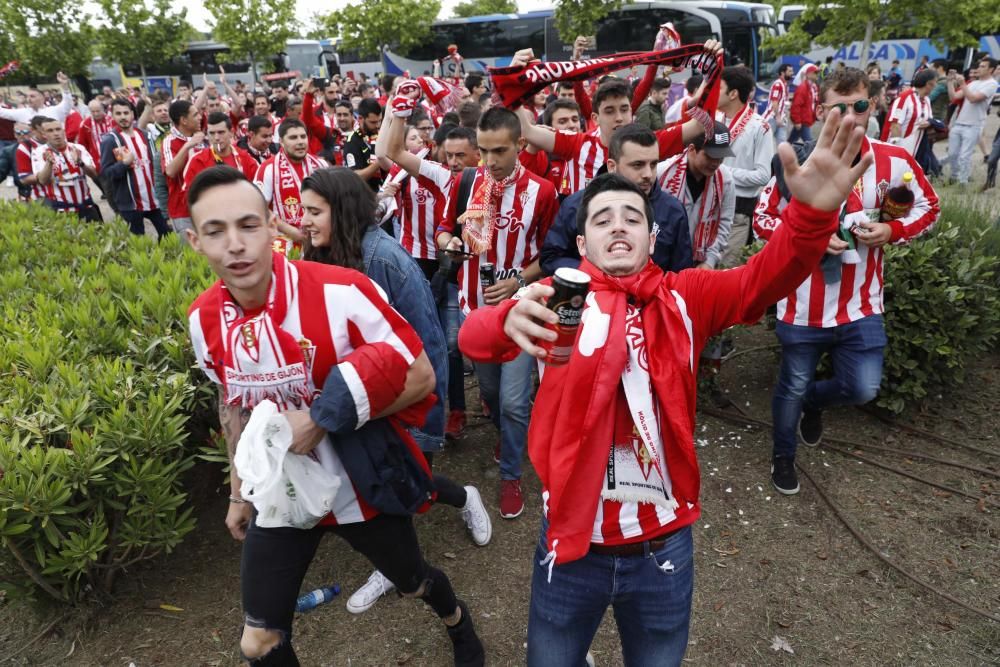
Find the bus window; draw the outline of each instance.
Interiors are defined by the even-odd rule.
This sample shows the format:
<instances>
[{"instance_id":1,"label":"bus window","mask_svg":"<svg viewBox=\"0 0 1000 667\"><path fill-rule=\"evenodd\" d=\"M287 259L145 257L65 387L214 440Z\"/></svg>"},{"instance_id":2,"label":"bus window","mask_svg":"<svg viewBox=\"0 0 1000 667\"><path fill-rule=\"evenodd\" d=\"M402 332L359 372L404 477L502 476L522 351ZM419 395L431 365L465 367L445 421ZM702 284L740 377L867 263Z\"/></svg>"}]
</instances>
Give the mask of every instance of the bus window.
<instances>
[{"instance_id":1,"label":"bus window","mask_svg":"<svg viewBox=\"0 0 1000 667\"><path fill-rule=\"evenodd\" d=\"M710 7L706 9L717 16L720 22L723 35L722 42L726 55L726 61L727 65L743 63L754 73L756 69L755 48L755 41L752 32L753 28L746 10Z\"/></svg>"},{"instance_id":2,"label":"bus window","mask_svg":"<svg viewBox=\"0 0 1000 667\"><path fill-rule=\"evenodd\" d=\"M615 12L610 14L601 21L596 34L598 51L602 54L651 48L661 24L671 21L680 34L684 43L698 43L714 37L707 21L702 18L682 11L669 9L640 9Z\"/></svg>"}]
</instances>

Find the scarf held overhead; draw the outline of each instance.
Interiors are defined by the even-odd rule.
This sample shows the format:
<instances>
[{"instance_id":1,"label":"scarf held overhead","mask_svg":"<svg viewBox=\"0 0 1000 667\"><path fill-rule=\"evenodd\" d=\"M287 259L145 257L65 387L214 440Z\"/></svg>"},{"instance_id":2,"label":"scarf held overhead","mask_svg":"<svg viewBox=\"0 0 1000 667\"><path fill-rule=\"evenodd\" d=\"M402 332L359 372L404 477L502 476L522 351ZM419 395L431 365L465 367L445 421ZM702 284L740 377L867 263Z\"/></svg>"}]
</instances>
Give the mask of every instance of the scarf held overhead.
<instances>
[{"instance_id":1,"label":"scarf held overhead","mask_svg":"<svg viewBox=\"0 0 1000 667\"><path fill-rule=\"evenodd\" d=\"M661 460L666 503L696 503L700 481L692 437L695 395L687 395L681 375L693 373L693 342L670 334L687 328L674 294L665 287L662 272L651 262L638 274L622 278L608 276L584 259L579 268L591 276L591 287L578 338L568 365L546 367L530 422L528 440L530 457L543 483L545 510L549 525L546 537L549 554L546 562L559 564L576 560L587 553L613 439L613 405L629 363L644 364L649 380L646 391L655 395L655 405L644 409L645 414L657 413L659 434L641 434L650 443L660 440L650 454ZM643 350L630 350L628 312L629 298L642 310ZM643 402L633 395L629 399L634 417ZM626 391L639 391L628 383Z\"/></svg>"},{"instance_id":2,"label":"scarf held overhead","mask_svg":"<svg viewBox=\"0 0 1000 667\"><path fill-rule=\"evenodd\" d=\"M698 105L713 115L718 101L718 82L721 75L723 62L722 55L714 57L707 53L702 45L686 45L667 50L644 52L624 52L605 57L576 61L532 62L525 66L501 67L488 67L494 88L494 102L515 109L551 84L561 81L581 81L641 65L660 65L669 66L676 70L693 67L705 76L705 92Z\"/></svg>"}]
</instances>

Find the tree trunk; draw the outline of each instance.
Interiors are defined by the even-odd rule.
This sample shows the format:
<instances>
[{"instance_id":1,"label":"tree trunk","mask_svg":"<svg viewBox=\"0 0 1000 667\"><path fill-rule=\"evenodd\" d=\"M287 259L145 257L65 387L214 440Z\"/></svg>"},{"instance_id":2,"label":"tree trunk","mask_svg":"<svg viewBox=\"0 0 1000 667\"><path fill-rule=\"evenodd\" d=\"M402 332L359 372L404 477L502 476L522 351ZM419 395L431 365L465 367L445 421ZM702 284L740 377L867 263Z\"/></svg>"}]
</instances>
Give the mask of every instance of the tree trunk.
<instances>
[{"instance_id":1,"label":"tree trunk","mask_svg":"<svg viewBox=\"0 0 1000 667\"><path fill-rule=\"evenodd\" d=\"M143 83L143 88L145 93L149 95L149 88L147 74L145 66L143 63L140 63L140 68L141 76Z\"/></svg>"},{"instance_id":2,"label":"tree trunk","mask_svg":"<svg viewBox=\"0 0 1000 667\"><path fill-rule=\"evenodd\" d=\"M251 68L251 74L254 86L255 88L258 81L255 56L254 52L249 52L249 56Z\"/></svg>"},{"instance_id":3,"label":"tree trunk","mask_svg":"<svg viewBox=\"0 0 1000 667\"><path fill-rule=\"evenodd\" d=\"M858 67L863 70L865 69L868 63L869 52L872 42L874 23L870 20L866 22L865 30L865 34L860 53L860 61Z\"/></svg>"}]
</instances>

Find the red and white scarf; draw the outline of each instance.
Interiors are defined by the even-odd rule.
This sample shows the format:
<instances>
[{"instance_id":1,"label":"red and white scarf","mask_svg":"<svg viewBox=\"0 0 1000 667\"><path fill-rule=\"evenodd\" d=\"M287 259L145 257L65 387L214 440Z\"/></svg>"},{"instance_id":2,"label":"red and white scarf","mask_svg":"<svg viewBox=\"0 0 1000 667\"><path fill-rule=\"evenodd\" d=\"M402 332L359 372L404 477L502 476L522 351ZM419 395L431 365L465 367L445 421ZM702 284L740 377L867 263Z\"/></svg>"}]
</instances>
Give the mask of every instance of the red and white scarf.
<instances>
[{"instance_id":1,"label":"red and white scarf","mask_svg":"<svg viewBox=\"0 0 1000 667\"><path fill-rule=\"evenodd\" d=\"M523 166L518 162L511 174L501 181L496 181L488 169L483 169L483 179L475 190L465 212L457 219L463 226L462 238L469 247L473 254L480 254L490 249L497 216L500 210L505 189L519 180L524 172Z\"/></svg>"},{"instance_id":2,"label":"red and white scarf","mask_svg":"<svg viewBox=\"0 0 1000 667\"><path fill-rule=\"evenodd\" d=\"M729 124L730 144L731 146L743 132L746 128L750 121L756 113L754 101L750 101L732 120Z\"/></svg>"},{"instance_id":3,"label":"red and white scarf","mask_svg":"<svg viewBox=\"0 0 1000 667\"><path fill-rule=\"evenodd\" d=\"M701 195L697 222L692 242L694 259L698 262L705 261L708 249L715 243L721 221L723 190L722 173L718 169L706 184ZM678 199L686 206L687 189L686 184L688 161L688 151L684 152L668 159L666 167L659 180L660 187Z\"/></svg>"},{"instance_id":4,"label":"red and white scarf","mask_svg":"<svg viewBox=\"0 0 1000 667\"><path fill-rule=\"evenodd\" d=\"M663 279L663 273L650 261L640 273L625 277L608 276L584 259L579 268L591 276L590 292L576 346L567 365L547 366L535 403L528 436L530 458L545 488L543 499L548 520L546 565L569 562L584 556L589 549L595 515L614 437L613 409L623 378L633 419L644 419L648 427L642 440L656 441L650 454L657 462L668 504L697 501L700 480L691 432L686 430L694 413L693 383L678 381L679 374L692 372L694 351L688 338L671 335L689 326ZM642 309L642 343L629 342L628 301ZM660 495L656 488L648 499Z\"/></svg>"},{"instance_id":5,"label":"red and white scarf","mask_svg":"<svg viewBox=\"0 0 1000 667\"><path fill-rule=\"evenodd\" d=\"M579 61L547 62L535 61L523 66L488 68L494 88L493 96L496 103L515 110L523 103L530 103L534 95L557 81L582 81L640 65L663 65L672 67L675 72L689 68L699 70L705 76L706 90L697 106L707 112L709 121L714 117L718 102L720 77L723 67L722 55L715 57L709 56L701 45L687 45L660 51L638 52L624 52L605 57Z\"/></svg>"},{"instance_id":6,"label":"red and white scarf","mask_svg":"<svg viewBox=\"0 0 1000 667\"><path fill-rule=\"evenodd\" d=\"M301 203L301 184L303 179L314 171L323 167L324 162L308 153L301 162L302 175L300 176L292 162L287 156L283 149L275 157L272 171L273 185L273 208L282 221L297 228L301 227L302 210Z\"/></svg>"},{"instance_id":7,"label":"red and white scarf","mask_svg":"<svg viewBox=\"0 0 1000 667\"><path fill-rule=\"evenodd\" d=\"M281 328L288 312L289 304L297 302L298 274L294 266L279 254L274 254L271 282L267 300L263 310L247 315L222 284L218 291L218 303L225 343L224 368L220 378L225 389L225 399L228 404L253 408L266 399L275 403L281 411L305 408L310 404L314 394L311 372L303 349L292 334Z\"/></svg>"}]
</instances>

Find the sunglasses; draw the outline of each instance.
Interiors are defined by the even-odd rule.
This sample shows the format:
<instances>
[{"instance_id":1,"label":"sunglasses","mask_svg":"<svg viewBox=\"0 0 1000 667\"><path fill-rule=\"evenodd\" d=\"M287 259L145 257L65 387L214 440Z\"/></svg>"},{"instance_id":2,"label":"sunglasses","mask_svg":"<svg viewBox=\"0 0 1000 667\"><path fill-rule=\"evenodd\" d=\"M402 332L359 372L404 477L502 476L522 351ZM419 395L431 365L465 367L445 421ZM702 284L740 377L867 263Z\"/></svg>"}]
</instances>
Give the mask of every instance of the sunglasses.
<instances>
[{"instance_id":1,"label":"sunglasses","mask_svg":"<svg viewBox=\"0 0 1000 667\"><path fill-rule=\"evenodd\" d=\"M847 103L823 104L824 108L828 110L833 109L838 109L842 115L846 114L849 106L851 107L856 114L862 114L869 110L870 104L870 99L862 99L856 101L849 105Z\"/></svg>"}]
</instances>

